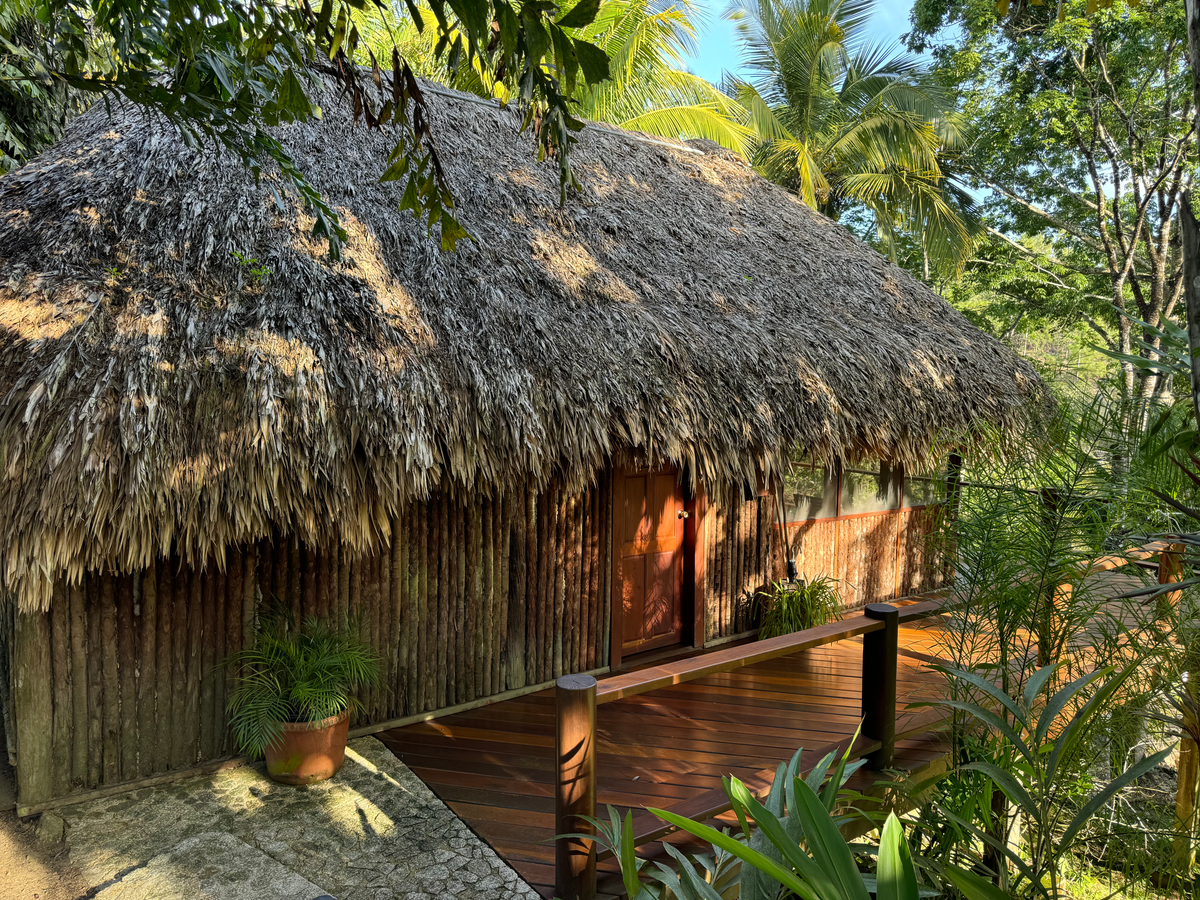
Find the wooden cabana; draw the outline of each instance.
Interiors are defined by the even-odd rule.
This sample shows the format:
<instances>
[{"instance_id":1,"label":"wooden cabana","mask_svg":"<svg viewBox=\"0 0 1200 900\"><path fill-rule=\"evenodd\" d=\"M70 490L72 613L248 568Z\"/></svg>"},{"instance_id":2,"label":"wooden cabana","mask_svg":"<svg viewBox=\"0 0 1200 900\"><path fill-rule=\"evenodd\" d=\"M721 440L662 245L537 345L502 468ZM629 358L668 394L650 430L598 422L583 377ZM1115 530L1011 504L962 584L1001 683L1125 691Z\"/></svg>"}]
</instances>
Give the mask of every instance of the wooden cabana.
<instances>
[{"instance_id":1,"label":"wooden cabana","mask_svg":"<svg viewBox=\"0 0 1200 900\"><path fill-rule=\"evenodd\" d=\"M384 660L385 684L367 696L360 726L378 727L537 689L562 673L607 671L646 651L705 646L754 631L754 593L778 574L781 519L788 521L806 573L840 576L852 607L936 584L940 562L922 558L927 469L937 449L968 440L978 426L1009 427L1041 384L1029 367L902 270L710 143L679 144L588 126L572 154L583 189L560 206L557 165L532 160L516 113L430 87L434 131L470 240L448 255L400 205L398 183L380 183L390 139L356 126L330 90L322 121L274 131L340 214L350 238L336 263L284 182L268 172L257 182L230 156L189 149L173 130L133 112L94 110L77 120L61 144L0 180L0 538L4 711L22 811L216 764L235 754L221 711L231 683L218 662L253 639L257 616L274 601L300 614L352 616ZM772 485L789 478L782 513Z\"/></svg>"}]
</instances>

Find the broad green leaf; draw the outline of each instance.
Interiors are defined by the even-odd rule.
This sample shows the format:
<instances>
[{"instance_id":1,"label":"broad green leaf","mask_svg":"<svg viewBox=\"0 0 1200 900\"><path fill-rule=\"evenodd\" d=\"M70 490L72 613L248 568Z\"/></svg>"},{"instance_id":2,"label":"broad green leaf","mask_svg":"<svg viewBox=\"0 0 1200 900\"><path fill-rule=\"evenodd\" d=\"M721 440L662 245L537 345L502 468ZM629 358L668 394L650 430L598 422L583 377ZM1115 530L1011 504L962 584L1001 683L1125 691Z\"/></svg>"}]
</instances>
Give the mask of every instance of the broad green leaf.
<instances>
[{"instance_id":1,"label":"broad green leaf","mask_svg":"<svg viewBox=\"0 0 1200 900\"><path fill-rule=\"evenodd\" d=\"M1011 801L1017 804L1022 810L1036 821L1040 815L1035 802L1026 790L1013 775L993 763L986 761L973 761L962 766L961 771L978 771L987 775Z\"/></svg>"},{"instance_id":2,"label":"broad green leaf","mask_svg":"<svg viewBox=\"0 0 1200 900\"><path fill-rule=\"evenodd\" d=\"M1034 744L1041 744L1049 729L1070 700L1081 690L1096 679L1110 672L1110 668L1096 670L1069 683L1055 693L1041 713L1034 735Z\"/></svg>"},{"instance_id":3,"label":"broad green leaf","mask_svg":"<svg viewBox=\"0 0 1200 900\"><path fill-rule=\"evenodd\" d=\"M669 823L726 851L748 864L765 872L804 900L823 900L811 888L808 884L798 878L794 873L751 849L740 841L733 837L709 826L665 810L649 808L649 812Z\"/></svg>"},{"instance_id":4,"label":"broad green leaf","mask_svg":"<svg viewBox=\"0 0 1200 900\"><path fill-rule=\"evenodd\" d=\"M1009 894L1002 890L987 879L973 872L950 864L945 867L944 874L963 895L968 900L1011 900Z\"/></svg>"},{"instance_id":5,"label":"broad green leaf","mask_svg":"<svg viewBox=\"0 0 1200 900\"><path fill-rule=\"evenodd\" d=\"M443 210L441 218L441 247L444 252L454 251L456 242L464 238L470 238L469 234L458 221L447 212Z\"/></svg>"},{"instance_id":6,"label":"broad green leaf","mask_svg":"<svg viewBox=\"0 0 1200 900\"><path fill-rule=\"evenodd\" d=\"M804 829L808 846L815 859L837 888L838 895L846 900L869 900L853 857L845 841L821 799L803 781L796 784L797 808L791 814L800 816Z\"/></svg>"},{"instance_id":7,"label":"broad green leaf","mask_svg":"<svg viewBox=\"0 0 1200 900\"><path fill-rule=\"evenodd\" d=\"M781 853L785 861L822 897L836 896L836 884L820 863L808 855L793 842L780 822L766 810L739 780L732 778L732 787L759 829L766 833L769 840ZM799 792L808 788L798 783L798 805L802 806L804 801ZM807 823L802 819L806 832L808 831ZM791 816L796 816L797 812L793 811Z\"/></svg>"},{"instance_id":8,"label":"broad green leaf","mask_svg":"<svg viewBox=\"0 0 1200 900\"><path fill-rule=\"evenodd\" d=\"M946 668L946 672L955 678L973 685L988 694L1002 704L1026 729L1030 726L1025 714L1011 698L992 682L975 673L960 669Z\"/></svg>"},{"instance_id":9,"label":"broad green leaf","mask_svg":"<svg viewBox=\"0 0 1200 900\"><path fill-rule=\"evenodd\" d=\"M594 44L582 39L575 39L574 47L584 78L588 84L594 86L610 78L609 60L605 52Z\"/></svg>"},{"instance_id":10,"label":"broad green leaf","mask_svg":"<svg viewBox=\"0 0 1200 900\"><path fill-rule=\"evenodd\" d=\"M1051 664L1038 669L1029 679L1026 685L1023 696L1024 704L1027 709L1032 709L1037 696L1047 682L1058 668L1060 664ZM1024 722L1026 726L1028 729L1028 722Z\"/></svg>"},{"instance_id":11,"label":"broad green leaf","mask_svg":"<svg viewBox=\"0 0 1200 900\"><path fill-rule=\"evenodd\" d=\"M600 8L600 0L581 0L574 7L558 20L557 24L564 28L582 28L593 23Z\"/></svg>"},{"instance_id":12,"label":"broad green leaf","mask_svg":"<svg viewBox=\"0 0 1200 900\"><path fill-rule=\"evenodd\" d=\"M1026 743L1006 721L991 711L978 705L963 701L949 700L940 700L936 705L959 709L968 713L999 731L1026 759L1032 762L1034 758L1033 754Z\"/></svg>"},{"instance_id":13,"label":"broad green leaf","mask_svg":"<svg viewBox=\"0 0 1200 900\"><path fill-rule=\"evenodd\" d=\"M305 91L293 71L289 69L285 72L281 81L278 93L278 100L280 107L289 113L292 118L304 119L311 115L311 108Z\"/></svg>"},{"instance_id":14,"label":"broad green leaf","mask_svg":"<svg viewBox=\"0 0 1200 900\"><path fill-rule=\"evenodd\" d=\"M921 900L913 861L899 818L893 813L888 817L881 834L878 859L876 900Z\"/></svg>"}]
</instances>

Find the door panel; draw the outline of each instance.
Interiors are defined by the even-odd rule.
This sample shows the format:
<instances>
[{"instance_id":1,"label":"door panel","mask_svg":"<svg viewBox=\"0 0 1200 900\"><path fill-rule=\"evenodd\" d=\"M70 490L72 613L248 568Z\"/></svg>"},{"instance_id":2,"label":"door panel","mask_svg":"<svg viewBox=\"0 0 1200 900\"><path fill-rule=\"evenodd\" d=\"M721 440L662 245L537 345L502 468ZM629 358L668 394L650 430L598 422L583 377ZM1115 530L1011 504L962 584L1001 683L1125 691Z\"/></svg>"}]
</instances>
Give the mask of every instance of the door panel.
<instances>
[{"instance_id":1,"label":"door panel","mask_svg":"<svg viewBox=\"0 0 1200 900\"><path fill-rule=\"evenodd\" d=\"M646 568L644 558L635 556L621 559L621 584L623 608L624 612L623 619L624 643L631 646L642 640L643 617L646 583Z\"/></svg>"},{"instance_id":2,"label":"door panel","mask_svg":"<svg viewBox=\"0 0 1200 900\"><path fill-rule=\"evenodd\" d=\"M682 593L684 526L684 498L674 468L652 470L630 470L617 472L614 502L622 532L614 535L618 555L616 573L620 581L620 598L622 605L622 654L642 651L681 643L683 627Z\"/></svg>"}]
</instances>

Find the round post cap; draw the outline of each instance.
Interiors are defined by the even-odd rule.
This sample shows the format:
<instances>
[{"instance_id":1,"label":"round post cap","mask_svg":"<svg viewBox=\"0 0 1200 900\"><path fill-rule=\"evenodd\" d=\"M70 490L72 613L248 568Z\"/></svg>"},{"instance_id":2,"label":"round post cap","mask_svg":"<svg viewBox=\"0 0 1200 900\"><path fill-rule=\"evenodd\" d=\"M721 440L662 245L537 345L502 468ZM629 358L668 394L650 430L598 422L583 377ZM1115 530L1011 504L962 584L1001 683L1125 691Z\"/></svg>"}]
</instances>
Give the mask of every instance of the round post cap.
<instances>
[{"instance_id":1,"label":"round post cap","mask_svg":"<svg viewBox=\"0 0 1200 900\"><path fill-rule=\"evenodd\" d=\"M558 677L555 683L557 688L565 690L578 691L593 689L597 686L597 680L593 676L585 674L569 674Z\"/></svg>"}]
</instances>

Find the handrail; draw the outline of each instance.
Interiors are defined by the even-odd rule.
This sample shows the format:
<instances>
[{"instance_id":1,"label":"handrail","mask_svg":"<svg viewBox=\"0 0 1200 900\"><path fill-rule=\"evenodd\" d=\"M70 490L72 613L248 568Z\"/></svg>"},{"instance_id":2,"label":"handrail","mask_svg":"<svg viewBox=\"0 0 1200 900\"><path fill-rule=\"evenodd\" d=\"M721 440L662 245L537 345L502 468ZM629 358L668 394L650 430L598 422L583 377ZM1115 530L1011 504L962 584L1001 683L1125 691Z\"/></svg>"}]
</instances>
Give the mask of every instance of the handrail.
<instances>
[{"instance_id":1,"label":"handrail","mask_svg":"<svg viewBox=\"0 0 1200 900\"><path fill-rule=\"evenodd\" d=\"M861 613L833 623L607 678L598 683L589 676L562 676L556 686L556 753L555 820L556 835L576 834L555 841L555 895L563 900L589 900L595 895L597 850L595 841L580 835L594 834L597 735L595 721L596 705L653 691L859 636L864 638L862 661L862 731L854 746L869 759L871 767L884 769L892 765L896 738L898 639L899 625L942 612L945 596L918 601L897 600L887 604L871 604ZM1159 584L1180 581L1182 546L1168 541L1159 541L1091 561L1079 571L1084 575L1116 568L1131 561L1159 555ZM682 802L677 808L703 817L724 809L725 800L713 789ZM646 814L638 817L635 839L640 843L671 830ZM1047 595L1045 615L1052 615L1054 595L1070 585L1061 585ZM1044 653L1046 633L1039 633L1039 658ZM759 781L772 777L769 769L755 775Z\"/></svg>"},{"instance_id":2,"label":"handrail","mask_svg":"<svg viewBox=\"0 0 1200 900\"><path fill-rule=\"evenodd\" d=\"M595 896L597 850L595 841L580 836L594 833L597 738L595 705L689 681L858 636L864 636L862 668L862 732L855 743L873 768L884 769L893 764L896 735L896 693L899 625L941 611L942 599L869 605L861 613L841 621L761 641L745 647L733 647L697 657L605 679L599 684L589 676L563 676L556 682L555 799L555 897L565 900L590 900ZM721 807L723 800L709 791L681 807L695 811ZM657 834L660 826L639 817L639 831Z\"/></svg>"},{"instance_id":3,"label":"handrail","mask_svg":"<svg viewBox=\"0 0 1200 900\"><path fill-rule=\"evenodd\" d=\"M596 703L600 704L679 684L832 643L884 629L884 622L860 613L841 620L790 634L762 640L615 676L609 676L598 682L596 692ZM892 604L900 608L900 623L908 622L934 614L941 610L943 599L912 602L896 601Z\"/></svg>"}]
</instances>

